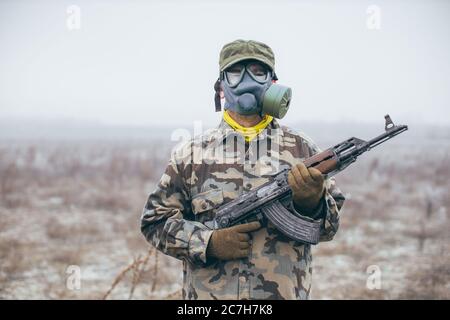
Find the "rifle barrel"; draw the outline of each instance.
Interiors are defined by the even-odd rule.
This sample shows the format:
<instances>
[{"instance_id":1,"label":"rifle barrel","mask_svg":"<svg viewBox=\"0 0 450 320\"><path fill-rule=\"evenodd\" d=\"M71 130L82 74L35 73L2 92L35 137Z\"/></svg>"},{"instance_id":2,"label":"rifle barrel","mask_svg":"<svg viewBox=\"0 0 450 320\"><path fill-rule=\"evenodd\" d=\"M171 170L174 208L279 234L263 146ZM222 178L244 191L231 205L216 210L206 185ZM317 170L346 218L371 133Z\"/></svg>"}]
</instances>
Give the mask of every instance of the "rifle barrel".
<instances>
[{"instance_id":1,"label":"rifle barrel","mask_svg":"<svg viewBox=\"0 0 450 320\"><path fill-rule=\"evenodd\" d=\"M368 145L370 149L386 141L403 132L407 130L408 129L407 125L397 125L389 129L384 133L368 141Z\"/></svg>"}]
</instances>

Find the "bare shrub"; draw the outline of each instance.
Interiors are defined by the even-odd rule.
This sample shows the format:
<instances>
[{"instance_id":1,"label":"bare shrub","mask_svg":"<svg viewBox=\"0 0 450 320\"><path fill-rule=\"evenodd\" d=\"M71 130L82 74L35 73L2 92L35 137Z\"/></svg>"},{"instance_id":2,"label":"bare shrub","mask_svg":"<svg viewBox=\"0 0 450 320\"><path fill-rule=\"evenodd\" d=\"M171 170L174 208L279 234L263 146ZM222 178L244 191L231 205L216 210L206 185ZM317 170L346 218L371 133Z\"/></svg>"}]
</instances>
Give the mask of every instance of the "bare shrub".
<instances>
[{"instance_id":1,"label":"bare shrub","mask_svg":"<svg viewBox=\"0 0 450 320\"><path fill-rule=\"evenodd\" d=\"M141 275L147 264L152 254L157 254L155 249L150 249L147 253L143 258L139 255L138 257L134 258L132 262L121 271L116 277L107 292L103 295L102 299L105 301L114 289L124 278L131 270L132 274L132 278L130 291L129 295L129 299L132 299L135 288L139 282Z\"/></svg>"},{"instance_id":2,"label":"bare shrub","mask_svg":"<svg viewBox=\"0 0 450 320\"><path fill-rule=\"evenodd\" d=\"M82 247L70 248L62 247L57 251L53 252L50 257L51 261L55 263L65 265L63 266L74 265L81 265L83 258L82 258L84 251Z\"/></svg>"},{"instance_id":3,"label":"bare shrub","mask_svg":"<svg viewBox=\"0 0 450 320\"><path fill-rule=\"evenodd\" d=\"M100 208L107 211L116 212L123 210L129 210L134 206L129 200L123 193L116 189L112 189L107 191L107 192L96 194L82 205L93 208Z\"/></svg>"},{"instance_id":4,"label":"bare shrub","mask_svg":"<svg viewBox=\"0 0 450 320\"><path fill-rule=\"evenodd\" d=\"M407 275L407 284L403 291L398 298L402 299L450 299L450 293L448 289L450 285L450 276L449 259L444 257L431 257L431 263L427 266L414 271Z\"/></svg>"},{"instance_id":5,"label":"bare shrub","mask_svg":"<svg viewBox=\"0 0 450 320\"><path fill-rule=\"evenodd\" d=\"M46 233L48 237L52 240L61 241L69 241L79 243L83 243L92 238L93 240L97 239L100 231L97 226L91 223L82 223L74 225L72 224L64 224L60 222L56 219L49 219L46 225Z\"/></svg>"},{"instance_id":6,"label":"bare shrub","mask_svg":"<svg viewBox=\"0 0 450 320\"><path fill-rule=\"evenodd\" d=\"M24 260L22 255L16 253L24 246L22 242L16 239L11 239L7 241L3 240L0 243L0 271L1 269L0 275L9 276L7 275L19 272L23 269L23 262Z\"/></svg>"}]
</instances>

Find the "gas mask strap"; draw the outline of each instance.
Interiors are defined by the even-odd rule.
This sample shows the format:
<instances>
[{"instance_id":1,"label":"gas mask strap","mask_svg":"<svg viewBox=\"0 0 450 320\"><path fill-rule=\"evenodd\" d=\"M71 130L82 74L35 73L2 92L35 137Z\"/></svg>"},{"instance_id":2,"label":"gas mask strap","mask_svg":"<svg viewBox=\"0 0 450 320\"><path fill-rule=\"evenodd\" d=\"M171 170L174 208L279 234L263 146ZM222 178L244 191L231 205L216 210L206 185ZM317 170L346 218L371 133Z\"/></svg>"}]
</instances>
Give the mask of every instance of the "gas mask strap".
<instances>
[{"instance_id":1,"label":"gas mask strap","mask_svg":"<svg viewBox=\"0 0 450 320\"><path fill-rule=\"evenodd\" d=\"M220 112L221 110L221 106L220 89L220 78L218 78L214 85L215 95L214 94L215 110L216 112Z\"/></svg>"}]
</instances>

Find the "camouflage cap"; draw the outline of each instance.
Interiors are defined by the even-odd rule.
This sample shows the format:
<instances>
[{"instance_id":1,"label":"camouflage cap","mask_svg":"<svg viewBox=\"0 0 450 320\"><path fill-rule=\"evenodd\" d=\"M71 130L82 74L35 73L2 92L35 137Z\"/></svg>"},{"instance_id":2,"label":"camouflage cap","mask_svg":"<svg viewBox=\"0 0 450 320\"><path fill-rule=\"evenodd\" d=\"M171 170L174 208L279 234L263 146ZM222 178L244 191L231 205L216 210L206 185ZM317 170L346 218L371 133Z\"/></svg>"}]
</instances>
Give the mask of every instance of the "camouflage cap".
<instances>
[{"instance_id":1,"label":"camouflage cap","mask_svg":"<svg viewBox=\"0 0 450 320\"><path fill-rule=\"evenodd\" d=\"M273 70L275 65L275 59L274 54L271 48L267 45L263 43L252 40L236 40L232 42L224 45L220 53L219 64L221 72L230 66L237 62L249 59L253 59L257 60L266 64Z\"/></svg>"}]
</instances>

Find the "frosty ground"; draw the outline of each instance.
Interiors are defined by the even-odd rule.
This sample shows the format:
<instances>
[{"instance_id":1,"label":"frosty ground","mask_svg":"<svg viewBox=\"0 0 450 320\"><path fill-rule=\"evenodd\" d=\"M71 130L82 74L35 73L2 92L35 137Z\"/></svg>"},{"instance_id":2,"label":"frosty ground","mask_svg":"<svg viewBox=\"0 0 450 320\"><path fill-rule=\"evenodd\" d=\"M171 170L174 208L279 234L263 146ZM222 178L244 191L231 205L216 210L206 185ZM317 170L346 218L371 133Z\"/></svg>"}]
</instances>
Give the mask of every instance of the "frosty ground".
<instances>
[{"instance_id":1,"label":"frosty ground","mask_svg":"<svg viewBox=\"0 0 450 320\"><path fill-rule=\"evenodd\" d=\"M179 298L182 278L180 262L157 252L146 243L139 230L139 219L147 196L154 188L167 163L170 147L159 140L83 140L57 141L22 139L18 140L2 140L0 146L0 299L130 299ZM340 230L333 241L320 244L313 248L313 272L312 299L437 299L450 298L450 257L449 253L450 207L450 136L448 130L436 137L431 131L412 141L407 139L389 143L364 156L347 170L336 177L338 185L347 197L342 213ZM79 266L81 273L80 287L70 286L72 265ZM376 273L380 277L379 287L374 288L370 278ZM323 138L320 144L323 148L339 141Z\"/></svg>"}]
</instances>

